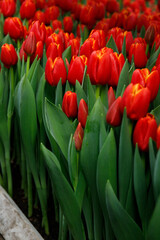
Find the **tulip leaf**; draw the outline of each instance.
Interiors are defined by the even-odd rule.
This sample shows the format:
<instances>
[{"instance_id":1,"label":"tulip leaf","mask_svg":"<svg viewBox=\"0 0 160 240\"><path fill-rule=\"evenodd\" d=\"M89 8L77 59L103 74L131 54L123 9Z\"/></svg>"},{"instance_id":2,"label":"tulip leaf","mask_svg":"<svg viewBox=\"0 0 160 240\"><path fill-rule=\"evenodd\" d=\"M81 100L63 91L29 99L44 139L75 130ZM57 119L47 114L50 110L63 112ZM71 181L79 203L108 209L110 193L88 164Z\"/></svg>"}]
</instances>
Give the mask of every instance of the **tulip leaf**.
<instances>
[{"instance_id":1,"label":"tulip leaf","mask_svg":"<svg viewBox=\"0 0 160 240\"><path fill-rule=\"evenodd\" d=\"M87 239L85 237L83 223L81 218L81 214L79 206L73 191L71 187L61 171L60 166L58 160L54 154L50 151L42 144L41 145L41 150L42 150L49 173L53 187L57 199L59 203L65 217L66 218L69 229L72 234L74 239L79 240L83 240Z\"/></svg>"},{"instance_id":2,"label":"tulip leaf","mask_svg":"<svg viewBox=\"0 0 160 240\"><path fill-rule=\"evenodd\" d=\"M156 159L154 169L154 174L153 183L153 187L155 199L159 199L158 198L160 195L160 179L159 175L160 171L160 151L159 149L156 157Z\"/></svg>"},{"instance_id":3,"label":"tulip leaf","mask_svg":"<svg viewBox=\"0 0 160 240\"><path fill-rule=\"evenodd\" d=\"M158 126L160 123L160 105L158 106L150 112L152 113L150 114L154 115L154 116L156 120Z\"/></svg>"},{"instance_id":4,"label":"tulip leaf","mask_svg":"<svg viewBox=\"0 0 160 240\"><path fill-rule=\"evenodd\" d=\"M140 37L143 38L144 38L146 30L145 29L144 24L141 28L140 33Z\"/></svg>"},{"instance_id":5,"label":"tulip leaf","mask_svg":"<svg viewBox=\"0 0 160 240\"><path fill-rule=\"evenodd\" d=\"M90 113L96 101L96 98L95 93L93 87L93 85L91 84L89 76L88 75L87 82L87 86L88 100L88 109L89 113Z\"/></svg>"},{"instance_id":6,"label":"tulip leaf","mask_svg":"<svg viewBox=\"0 0 160 240\"><path fill-rule=\"evenodd\" d=\"M160 196L159 196L156 203L155 208L154 210L148 226L148 230L146 236L147 234L146 239L147 240L159 240L160 233L160 229L159 225L160 221Z\"/></svg>"},{"instance_id":7,"label":"tulip leaf","mask_svg":"<svg viewBox=\"0 0 160 240\"><path fill-rule=\"evenodd\" d=\"M29 69L28 75L27 76L29 81L31 82L32 77L36 67L38 60L37 62L37 57L36 57L31 65Z\"/></svg>"},{"instance_id":8,"label":"tulip leaf","mask_svg":"<svg viewBox=\"0 0 160 240\"><path fill-rule=\"evenodd\" d=\"M151 72L151 70L155 64L157 60L158 56L160 53L160 46L153 55L152 53L152 55L148 60L146 65L146 69L147 67Z\"/></svg>"},{"instance_id":9,"label":"tulip leaf","mask_svg":"<svg viewBox=\"0 0 160 240\"><path fill-rule=\"evenodd\" d=\"M106 112L107 112L108 106L108 85L106 84L105 86L101 86L101 90L100 94L101 100L103 104L105 107Z\"/></svg>"},{"instance_id":10,"label":"tulip leaf","mask_svg":"<svg viewBox=\"0 0 160 240\"><path fill-rule=\"evenodd\" d=\"M124 38L122 48L122 55L123 53L125 60L126 58L126 36L124 36Z\"/></svg>"},{"instance_id":11,"label":"tulip leaf","mask_svg":"<svg viewBox=\"0 0 160 240\"><path fill-rule=\"evenodd\" d=\"M40 62L40 58L37 62L37 63L34 70L33 74L31 78L31 84L34 92L36 93L39 81L44 72L44 69L41 67Z\"/></svg>"},{"instance_id":12,"label":"tulip leaf","mask_svg":"<svg viewBox=\"0 0 160 240\"><path fill-rule=\"evenodd\" d=\"M84 199L86 187L86 182L83 174L82 171L80 171L78 179L77 187L75 193L76 198L78 202L80 209L82 209L82 207Z\"/></svg>"},{"instance_id":13,"label":"tulip leaf","mask_svg":"<svg viewBox=\"0 0 160 240\"><path fill-rule=\"evenodd\" d=\"M129 83L129 73L128 75L129 69L128 64L128 60L126 60L124 65L123 66L123 67L120 74L118 83L116 91L116 98L118 98L120 96L124 85L127 87Z\"/></svg>"},{"instance_id":14,"label":"tulip leaf","mask_svg":"<svg viewBox=\"0 0 160 240\"><path fill-rule=\"evenodd\" d=\"M68 118L63 111L53 104L46 99L45 98L44 111L44 116L45 126L50 135L50 137L54 139L60 148L65 158L67 159L68 155L68 147L70 136L70 135L74 133L75 130L71 122Z\"/></svg>"},{"instance_id":15,"label":"tulip leaf","mask_svg":"<svg viewBox=\"0 0 160 240\"><path fill-rule=\"evenodd\" d=\"M139 152L137 144L136 147L134 157L134 185L136 200L140 217L141 219L143 229L145 226L146 209L147 195L146 181L145 176L145 164L144 159L141 158Z\"/></svg>"},{"instance_id":16,"label":"tulip leaf","mask_svg":"<svg viewBox=\"0 0 160 240\"><path fill-rule=\"evenodd\" d=\"M68 79L66 82L65 88L65 92L70 91L71 91L71 89Z\"/></svg>"},{"instance_id":17,"label":"tulip leaf","mask_svg":"<svg viewBox=\"0 0 160 240\"><path fill-rule=\"evenodd\" d=\"M135 69L134 59L134 55L133 57L133 61L130 67L129 72L129 84L131 82L132 76Z\"/></svg>"},{"instance_id":18,"label":"tulip leaf","mask_svg":"<svg viewBox=\"0 0 160 240\"><path fill-rule=\"evenodd\" d=\"M109 179L106 184L105 195L106 193L106 202L110 220L111 222L112 228L116 237L117 240L129 240L127 239L134 240L144 240L144 237L142 232L140 228L128 214L122 206L120 202L118 200L109 181Z\"/></svg>"},{"instance_id":19,"label":"tulip leaf","mask_svg":"<svg viewBox=\"0 0 160 240\"><path fill-rule=\"evenodd\" d=\"M43 109L44 95L44 91L46 82L45 77L45 73L43 73L42 77L40 79L37 90L36 97L36 102L37 114L39 122L42 123L43 114L42 113Z\"/></svg>"},{"instance_id":20,"label":"tulip leaf","mask_svg":"<svg viewBox=\"0 0 160 240\"><path fill-rule=\"evenodd\" d=\"M113 49L113 51L118 53L119 55L119 52L115 42L112 36L112 34L106 45L106 47Z\"/></svg>"},{"instance_id":21,"label":"tulip leaf","mask_svg":"<svg viewBox=\"0 0 160 240\"><path fill-rule=\"evenodd\" d=\"M82 87L85 93L87 94L87 80L89 76L87 74L87 65L85 65L84 74L83 73Z\"/></svg>"},{"instance_id":22,"label":"tulip leaf","mask_svg":"<svg viewBox=\"0 0 160 240\"><path fill-rule=\"evenodd\" d=\"M103 145L106 140L108 134L106 130L106 124L102 118L100 125L99 141L99 147L100 151Z\"/></svg>"},{"instance_id":23,"label":"tulip leaf","mask_svg":"<svg viewBox=\"0 0 160 240\"><path fill-rule=\"evenodd\" d=\"M14 41L12 39L8 33L2 40L1 42L0 40L0 48L1 48L3 44L7 43L8 44L12 44L15 48L16 46L16 45Z\"/></svg>"},{"instance_id":24,"label":"tulip leaf","mask_svg":"<svg viewBox=\"0 0 160 240\"><path fill-rule=\"evenodd\" d=\"M149 154L150 168L151 175L152 179L152 183L153 183L154 173L155 162L156 160L155 153L153 145L153 141L151 137L149 140Z\"/></svg>"},{"instance_id":25,"label":"tulip leaf","mask_svg":"<svg viewBox=\"0 0 160 240\"><path fill-rule=\"evenodd\" d=\"M153 104L154 108L158 107L160 103L160 85L159 88L156 98L153 100Z\"/></svg>"},{"instance_id":26,"label":"tulip leaf","mask_svg":"<svg viewBox=\"0 0 160 240\"><path fill-rule=\"evenodd\" d=\"M62 54L62 58L65 64L66 60L66 57L68 61L70 64L71 58L71 46L68 47L64 50Z\"/></svg>"},{"instance_id":27,"label":"tulip leaf","mask_svg":"<svg viewBox=\"0 0 160 240\"><path fill-rule=\"evenodd\" d=\"M130 183L130 177L132 174L133 165L132 148L132 144L130 130L129 122L126 114L126 110L125 108L123 115L123 116L120 133L119 148L119 163L118 172L119 180L118 178L119 188L119 198L121 203L123 207L125 207L127 198L127 195ZM125 169L124 167L125 165Z\"/></svg>"},{"instance_id":28,"label":"tulip leaf","mask_svg":"<svg viewBox=\"0 0 160 240\"><path fill-rule=\"evenodd\" d=\"M63 98L62 94L63 96L62 89L62 83L61 79L60 79L56 87L55 94L55 105L58 106L59 104L62 105L62 99L63 101L62 97Z\"/></svg>"},{"instance_id":29,"label":"tulip leaf","mask_svg":"<svg viewBox=\"0 0 160 240\"><path fill-rule=\"evenodd\" d=\"M87 97L82 87L79 82L79 81L76 80L76 84L75 87L76 87L77 101L79 107L79 103L81 99L84 99L87 104Z\"/></svg>"}]
</instances>

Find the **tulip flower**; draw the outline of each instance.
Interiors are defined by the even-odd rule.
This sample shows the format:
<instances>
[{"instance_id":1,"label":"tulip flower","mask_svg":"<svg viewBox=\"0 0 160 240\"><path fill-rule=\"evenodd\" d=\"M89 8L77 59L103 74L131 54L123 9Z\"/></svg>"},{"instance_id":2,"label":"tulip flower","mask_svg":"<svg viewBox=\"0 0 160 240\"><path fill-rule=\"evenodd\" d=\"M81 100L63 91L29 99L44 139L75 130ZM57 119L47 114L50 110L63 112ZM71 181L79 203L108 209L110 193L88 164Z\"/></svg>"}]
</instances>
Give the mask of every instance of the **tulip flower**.
<instances>
[{"instance_id":1,"label":"tulip flower","mask_svg":"<svg viewBox=\"0 0 160 240\"><path fill-rule=\"evenodd\" d=\"M61 52L65 51L64 50L64 41L63 43L64 39L61 38L60 35L56 34L57 33L53 33L47 38L46 43L46 51L47 49L51 42L52 43L53 42L60 45L61 49Z\"/></svg>"},{"instance_id":2,"label":"tulip flower","mask_svg":"<svg viewBox=\"0 0 160 240\"><path fill-rule=\"evenodd\" d=\"M50 24L50 22L58 18L58 17L60 13L60 12L58 7L53 5L54 6L51 6L47 8L46 9L44 13L45 15L45 24L48 25Z\"/></svg>"},{"instance_id":3,"label":"tulip flower","mask_svg":"<svg viewBox=\"0 0 160 240\"><path fill-rule=\"evenodd\" d=\"M55 20L52 21L52 26L54 32L56 29L61 29L62 28L62 24L60 20L55 19Z\"/></svg>"},{"instance_id":4,"label":"tulip flower","mask_svg":"<svg viewBox=\"0 0 160 240\"><path fill-rule=\"evenodd\" d=\"M24 28L21 20L19 19L21 18L15 17L9 17L5 19L3 28L4 32L5 35L9 34L11 38L16 39L14 40L21 39L22 39L24 35Z\"/></svg>"},{"instance_id":5,"label":"tulip flower","mask_svg":"<svg viewBox=\"0 0 160 240\"><path fill-rule=\"evenodd\" d=\"M4 16L5 17L12 17L14 15L16 8L16 4L14 0L3 0L1 4L1 9L2 13Z\"/></svg>"},{"instance_id":6,"label":"tulip flower","mask_svg":"<svg viewBox=\"0 0 160 240\"><path fill-rule=\"evenodd\" d=\"M99 49L100 49L106 46L106 39L105 32L102 30L97 30L93 29L90 34L89 37L90 38L91 38L95 39L98 43Z\"/></svg>"},{"instance_id":7,"label":"tulip flower","mask_svg":"<svg viewBox=\"0 0 160 240\"><path fill-rule=\"evenodd\" d=\"M143 87L147 87L150 91L151 95L151 99L149 100L153 101L157 95L158 92L160 79L159 78L159 74L157 70L155 70L150 73L150 71L146 68L142 69L136 69L133 73L131 81L131 83L135 84L138 83L142 85Z\"/></svg>"},{"instance_id":8,"label":"tulip flower","mask_svg":"<svg viewBox=\"0 0 160 240\"><path fill-rule=\"evenodd\" d=\"M111 13L115 12L119 12L120 9L119 2L115 0L107 0L106 3L106 10Z\"/></svg>"},{"instance_id":9,"label":"tulip flower","mask_svg":"<svg viewBox=\"0 0 160 240\"><path fill-rule=\"evenodd\" d=\"M95 23L96 21L96 11L94 7L89 5L88 3L87 5L83 5L83 6L80 13L80 22L83 24L87 25L89 29L91 29Z\"/></svg>"},{"instance_id":10,"label":"tulip flower","mask_svg":"<svg viewBox=\"0 0 160 240\"><path fill-rule=\"evenodd\" d=\"M47 49L46 54L47 58L50 58L48 57L52 58L53 62L56 57L62 57L62 51L60 46L61 45L54 42L53 42L51 43L50 44Z\"/></svg>"},{"instance_id":11,"label":"tulip flower","mask_svg":"<svg viewBox=\"0 0 160 240\"><path fill-rule=\"evenodd\" d=\"M147 61L147 57L145 52L146 50L146 46L144 44L138 43L135 44L133 43L130 48L129 53L129 62L131 63L132 58L132 54L134 57L134 61L136 69L137 68L142 68L146 66Z\"/></svg>"},{"instance_id":12,"label":"tulip flower","mask_svg":"<svg viewBox=\"0 0 160 240\"><path fill-rule=\"evenodd\" d=\"M115 127L120 125L121 124L122 116L121 107L122 97L120 96L110 105L106 115L106 119L107 123L113 126L115 126Z\"/></svg>"},{"instance_id":13,"label":"tulip flower","mask_svg":"<svg viewBox=\"0 0 160 240\"><path fill-rule=\"evenodd\" d=\"M140 118L137 122L133 132L133 143L135 144L137 143L140 150L145 151L149 150L148 149L149 138L152 138L155 142L156 140L157 128L157 124L155 119L153 115L148 113L146 116L147 117Z\"/></svg>"},{"instance_id":14,"label":"tulip flower","mask_svg":"<svg viewBox=\"0 0 160 240\"><path fill-rule=\"evenodd\" d=\"M71 46L71 56L78 55L79 53L80 43L80 39L78 38L73 38L75 39L70 39L68 43L66 48L69 46Z\"/></svg>"},{"instance_id":15,"label":"tulip flower","mask_svg":"<svg viewBox=\"0 0 160 240\"><path fill-rule=\"evenodd\" d=\"M89 39L85 40L80 49L80 55L84 55L88 58L89 58L92 52L99 49L99 46L98 41L93 38L87 38Z\"/></svg>"},{"instance_id":16,"label":"tulip flower","mask_svg":"<svg viewBox=\"0 0 160 240\"><path fill-rule=\"evenodd\" d=\"M126 32L120 32L116 38L116 39L115 41L119 52L122 52L122 50L124 38L125 36L126 46L126 51L128 55L130 47L133 42L133 39L132 32L124 31Z\"/></svg>"},{"instance_id":17,"label":"tulip flower","mask_svg":"<svg viewBox=\"0 0 160 240\"><path fill-rule=\"evenodd\" d=\"M87 104L84 99L81 99L79 103L78 112L78 120L81 124L84 129L86 124L88 113L88 108Z\"/></svg>"},{"instance_id":18,"label":"tulip flower","mask_svg":"<svg viewBox=\"0 0 160 240\"><path fill-rule=\"evenodd\" d=\"M25 0L20 7L20 13L21 19L25 19L25 18L29 20L30 19L34 17L36 11L36 7L35 3L31 0Z\"/></svg>"},{"instance_id":19,"label":"tulip flower","mask_svg":"<svg viewBox=\"0 0 160 240\"><path fill-rule=\"evenodd\" d=\"M6 43L2 45L1 50L1 60L5 67L8 68L9 68L17 63L18 59L17 54L13 45L12 44L8 44Z\"/></svg>"},{"instance_id":20,"label":"tulip flower","mask_svg":"<svg viewBox=\"0 0 160 240\"><path fill-rule=\"evenodd\" d=\"M44 43L46 39L46 28L44 24L45 23L41 23L41 25L39 21L33 21L29 27L29 32L34 32L36 37L36 42L41 41Z\"/></svg>"},{"instance_id":21,"label":"tulip flower","mask_svg":"<svg viewBox=\"0 0 160 240\"><path fill-rule=\"evenodd\" d=\"M71 33L73 28L73 21L71 17L69 16L67 16L63 18L63 24L65 33L66 32Z\"/></svg>"},{"instance_id":22,"label":"tulip flower","mask_svg":"<svg viewBox=\"0 0 160 240\"><path fill-rule=\"evenodd\" d=\"M76 93L69 91L67 91L64 95L62 103L62 108L63 112L67 115L68 118L75 118L77 115L77 108L78 110L77 101L77 97Z\"/></svg>"},{"instance_id":23,"label":"tulip flower","mask_svg":"<svg viewBox=\"0 0 160 240\"><path fill-rule=\"evenodd\" d=\"M42 59L43 53L43 42L42 41L38 41L36 44L36 49L33 55L31 56L30 61L32 63L37 55L37 59Z\"/></svg>"},{"instance_id":24,"label":"tulip flower","mask_svg":"<svg viewBox=\"0 0 160 240\"><path fill-rule=\"evenodd\" d=\"M150 24L146 31L145 36L146 37L144 37L147 44L151 45L153 43L155 36L156 30L155 32L155 27L152 23L151 26Z\"/></svg>"},{"instance_id":25,"label":"tulip flower","mask_svg":"<svg viewBox=\"0 0 160 240\"><path fill-rule=\"evenodd\" d=\"M44 12L43 12L39 10L38 9L35 13L33 20L35 21L39 21L41 25L42 22L45 22L45 16Z\"/></svg>"},{"instance_id":26,"label":"tulip flower","mask_svg":"<svg viewBox=\"0 0 160 240\"><path fill-rule=\"evenodd\" d=\"M67 78L70 83L74 85L75 85L77 79L81 85L82 83L84 73L85 65L87 65L88 60L86 56L82 55L83 56L73 56L70 63L68 71L68 76Z\"/></svg>"},{"instance_id":27,"label":"tulip flower","mask_svg":"<svg viewBox=\"0 0 160 240\"><path fill-rule=\"evenodd\" d=\"M160 124L157 129L156 137L156 141L157 149L159 149L160 147Z\"/></svg>"},{"instance_id":28,"label":"tulip flower","mask_svg":"<svg viewBox=\"0 0 160 240\"><path fill-rule=\"evenodd\" d=\"M26 54L30 56L33 55L36 49L36 38L34 32L30 32L27 38L25 39L24 43L23 48Z\"/></svg>"},{"instance_id":29,"label":"tulip flower","mask_svg":"<svg viewBox=\"0 0 160 240\"><path fill-rule=\"evenodd\" d=\"M108 91L108 108L110 108L110 107L115 100L116 100L113 88L111 86Z\"/></svg>"},{"instance_id":30,"label":"tulip flower","mask_svg":"<svg viewBox=\"0 0 160 240\"><path fill-rule=\"evenodd\" d=\"M87 72L89 75L90 79L93 85L94 84L101 84L103 85L108 83L110 76L111 62L110 57L110 53L113 53L113 50L110 48L105 47L105 48L100 49L102 50L93 51L89 59L88 63L88 67Z\"/></svg>"},{"instance_id":31,"label":"tulip flower","mask_svg":"<svg viewBox=\"0 0 160 240\"><path fill-rule=\"evenodd\" d=\"M135 84L132 83L128 85L124 92L122 99L122 113L125 106L126 107L127 115L130 119L134 120L138 120L139 118L144 117L147 113L149 107L150 101L150 90L147 88L142 88L144 87L140 84L139 83Z\"/></svg>"},{"instance_id":32,"label":"tulip flower","mask_svg":"<svg viewBox=\"0 0 160 240\"><path fill-rule=\"evenodd\" d=\"M77 127L73 137L75 144L75 146L78 152L81 148L82 144L84 135L84 131L81 125L81 123L79 123Z\"/></svg>"},{"instance_id":33,"label":"tulip flower","mask_svg":"<svg viewBox=\"0 0 160 240\"><path fill-rule=\"evenodd\" d=\"M66 82L67 74L65 65L63 59L60 57L56 57L54 61L50 58L47 59L45 70L45 77L48 83L53 86L57 86L58 83L61 78L62 84L64 84Z\"/></svg>"}]
</instances>

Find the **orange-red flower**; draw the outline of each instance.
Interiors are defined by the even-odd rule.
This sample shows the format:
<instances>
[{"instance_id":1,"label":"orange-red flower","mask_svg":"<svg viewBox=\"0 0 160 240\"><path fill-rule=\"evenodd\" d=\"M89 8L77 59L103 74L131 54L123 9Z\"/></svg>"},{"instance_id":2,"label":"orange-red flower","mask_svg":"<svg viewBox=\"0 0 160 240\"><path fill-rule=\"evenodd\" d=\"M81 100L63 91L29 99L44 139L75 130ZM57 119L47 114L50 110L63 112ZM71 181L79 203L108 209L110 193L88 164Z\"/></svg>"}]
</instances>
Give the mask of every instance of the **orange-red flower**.
<instances>
[{"instance_id":1,"label":"orange-red flower","mask_svg":"<svg viewBox=\"0 0 160 240\"><path fill-rule=\"evenodd\" d=\"M132 56L134 56L134 61L136 69L137 68L142 68L146 66L147 61L147 57L145 52L146 50L146 46L142 43L133 43L130 48L129 53L129 61L131 64Z\"/></svg>"},{"instance_id":2,"label":"orange-red flower","mask_svg":"<svg viewBox=\"0 0 160 240\"><path fill-rule=\"evenodd\" d=\"M25 0L22 4L20 8L20 13L21 19L26 19L24 18L29 19L30 19L34 17L36 11L36 7L35 3L31 0Z\"/></svg>"},{"instance_id":3,"label":"orange-red flower","mask_svg":"<svg viewBox=\"0 0 160 240\"><path fill-rule=\"evenodd\" d=\"M106 119L107 123L113 126L119 126L121 122L122 118L121 106L122 98L120 95L116 100L114 100L112 104L110 104L109 108L106 115Z\"/></svg>"},{"instance_id":4,"label":"orange-red flower","mask_svg":"<svg viewBox=\"0 0 160 240\"><path fill-rule=\"evenodd\" d=\"M84 135L84 131L81 125L81 123L79 123L77 127L73 137L75 144L75 146L78 152L81 148L82 144Z\"/></svg>"},{"instance_id":5,"label":"orange-red flower","mask_svg":"<svg viewBox=\"0 0 160 240\"><path fill-rule=\"evenodd\" d=\"M47 49L46 54L47 58L50 58L48 57L52 58L53 62L56 57L62 57L62 51L60 46L61 45L54 42L53 42L51 43L50 43Z\"/></svg>"},{"instance_id":6,"label":"orange-red flower","mask_svg":"<svg viewBox=\"0 0 160 240\"><path fill-rule=\"evenodd\" d=\"M15 17L9 17L5 19L3 28L4 32L5 35L9 34L11 38L16 39L14 40L21 39L22 39L24 35L24 28L21 20L19 19L21 18Z\"/></svg>"},{"instance_id":7,"label":"orange-red flower","mask_svg":"<svg viewBox=\"0 0 160 240\"><path fill-rule=\"evenodd\" d=\"M1 9L2 13L4 16L5 17L12 17L14 15L16 8L16 4L14 0L3 0L1 5Z\"/></svg>"},{"instance_id":8,"label":"orange-red flower","mask_svg":"<svg viewBox=\"0 0 160 240\"><path fill-rule=\"evenodd\" d=\"M8 44L6 43L2 45L1 50L1 60L5 67L8 68L11 66L15 65L17 63L18 59L17 54L13 45L12 44Z\"/></svg>"},{"instance_id":9,"label":"orange-red flower","mask_svg":"<svg viewBox=\"0 0 160 240\"><path fill-rule=\"evenodd\" d=\"M62 103L62 109L67 116L67 117L71 118L75 118L77 115L78 106L77 105L77 94L73 92L69 91L67 91L64 95Z\"/></svg>"},{"instance_id":10,"label":"orange-red flower","mask_svg":"<svg viewBox=\"0 0 160 240\"><path fill-rule=\"evenodd\" d=\"M79 103L78 110L78 120L81 124L84 129L86 124L88 113L88 106L84 99L81 99Z\"/></svg>"}]
</instances>

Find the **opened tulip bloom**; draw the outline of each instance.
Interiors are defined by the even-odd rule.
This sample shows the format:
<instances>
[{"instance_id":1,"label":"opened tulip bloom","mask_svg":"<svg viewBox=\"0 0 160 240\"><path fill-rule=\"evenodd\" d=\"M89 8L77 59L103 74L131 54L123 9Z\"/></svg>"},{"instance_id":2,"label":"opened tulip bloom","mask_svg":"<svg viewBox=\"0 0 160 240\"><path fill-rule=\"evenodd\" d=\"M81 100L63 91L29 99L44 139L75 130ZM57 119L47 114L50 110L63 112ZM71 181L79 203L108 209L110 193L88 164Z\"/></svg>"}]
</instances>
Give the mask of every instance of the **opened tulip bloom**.
<instances>
[{"instance_id":1,"label":"opened tulip bloom","mask_svg":"<svg viewBox=\"0 0 160 240\"><path fill-rule=\"evenodd\" d=\"M54 61L50 58L47 59L45 70L45 77L48 83L53 86L57 86L57 85L60 80L60 78L63 85L66 82L67 74L65 65L63 59L60 57L56 57Z\"/></svg>"},{"instance_id":2,"label":"opened tulip bloom","mask_svg":"<svg viewBox=\"0 0 160 240\"><path fill-rule=\"evenodd\" d=\"M150 101L150 90L147 88L142 88L144 87L140 84L139 83L135 84L132 83L128 85L124 92L122 99L122 113L124 109L124 107L126 107L127 115L130 119L134 120L138 120L139 118L144 117L147 113L149 107Z\"/></svg>"},{"instance_id":3,"label":"opened tulip bloom","mask_svg":"<svg viewBox=\"0 0 160 240\"><path fill-rule=\"evenodd\" d=\"M137 143L140 150L145 151L147 151L148 150L149 138L152 138L155 142L156 140L157 128L157 124L155 119L153 115L151 114L147 114L146 117L142 118L139 119L136 124L133 134L133 143L135 144Z\"/></svg>"},{"instance_id":4,"label":"opened tulip bloom","mask_svg":"<svg viewBox=\"0 0 160 240\"><path fill-rule=\"evenodd\" d=\"M64 95L62 104L62 108L63 112L67 115L67 117L71 118L75 118L77 115L78 108L77 103L77 94L73 92L69 91L67 91Z\"/></svg>"},{"instance_id":5,"label":"opened tulip bloom","mask_svg":"<svg viewBox=\"0 0 160 240\"><path fill-rule=\"evenodd\" d=\"M8 68L9 68L17 63L18 59L17 54L13 45L12 44L8 44L6 43L2 45L1 50L1 60L5 67Z\"/></svg>"}]
</instances>

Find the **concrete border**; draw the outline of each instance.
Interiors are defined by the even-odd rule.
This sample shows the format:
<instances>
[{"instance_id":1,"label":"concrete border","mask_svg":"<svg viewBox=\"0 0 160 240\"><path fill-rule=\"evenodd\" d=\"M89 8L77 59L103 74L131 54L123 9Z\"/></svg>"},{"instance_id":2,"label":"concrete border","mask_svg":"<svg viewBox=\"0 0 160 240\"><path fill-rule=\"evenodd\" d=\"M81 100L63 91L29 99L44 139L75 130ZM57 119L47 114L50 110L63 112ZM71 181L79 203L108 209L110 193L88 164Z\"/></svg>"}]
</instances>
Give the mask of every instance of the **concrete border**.
<instances>
[{"instance_id":1,"label":"concrete border","mask_svg":"<svg viewBox=\"0 0 160 240\"><path fill-rule=\"evenodd\" d=\"M43 239L36 229L34 227L27 218L18 207L15 203L10 197L4 189L0 186L0 232L5 240L43 240Z\"/></svg>"}]
</instances>

